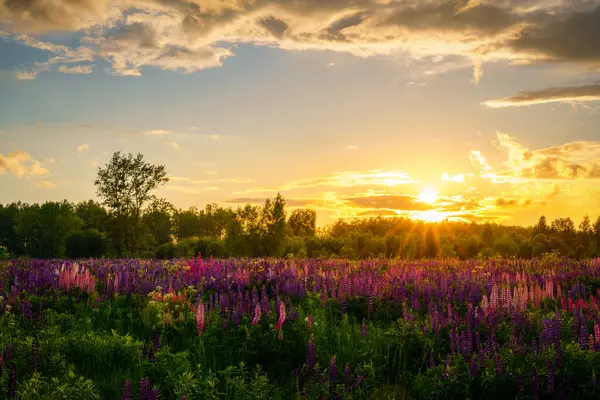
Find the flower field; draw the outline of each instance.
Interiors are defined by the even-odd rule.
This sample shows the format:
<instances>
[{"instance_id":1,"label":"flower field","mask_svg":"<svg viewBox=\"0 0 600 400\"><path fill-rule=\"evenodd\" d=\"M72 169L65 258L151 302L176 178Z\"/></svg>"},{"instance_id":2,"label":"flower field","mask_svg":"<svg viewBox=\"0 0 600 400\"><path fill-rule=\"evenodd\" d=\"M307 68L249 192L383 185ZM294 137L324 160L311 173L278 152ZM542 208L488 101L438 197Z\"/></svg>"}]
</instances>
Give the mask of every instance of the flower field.
<instances>
[{"instance_id":1,"label":"flower field","mask_svg":"<svg viewBox=\"0 0 600 400\"><path fill-rule=\"evenodd\" d=\"M597 375L600 371L600 260L580 261L561 260L415 261L372 260L357 262L338 260L223 259L199 259L160 261L143 260L27 261L16 260L0 263L0 332L1 360L0 398L41 399L469 399L600 398Z\"/></svg>"}]
</instances>

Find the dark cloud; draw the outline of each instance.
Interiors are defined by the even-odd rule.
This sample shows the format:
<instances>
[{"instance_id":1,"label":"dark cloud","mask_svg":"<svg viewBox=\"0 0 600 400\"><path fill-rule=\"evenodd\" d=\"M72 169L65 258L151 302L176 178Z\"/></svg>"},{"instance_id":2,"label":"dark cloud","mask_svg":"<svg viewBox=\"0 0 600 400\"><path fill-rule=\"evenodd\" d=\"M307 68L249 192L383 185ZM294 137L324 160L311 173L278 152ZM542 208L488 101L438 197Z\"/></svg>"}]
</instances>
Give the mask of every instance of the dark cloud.
<instances>
[{"instance_id":1,"label":"dark cloud","mask_svg":"<svg viewBox=\"0 0 600 400\"><path fill-rule=\"evenodd\" d=\"M557 60L567 61L590 62L596 64L600 62L600 13L600 5L593 9L584 11L576 10L569 12L554 14L545 14L535 20L514 40L509 43L510 47L519 52L527 52L539 54Z\"/></svg>"},{"instance_id":2,"label":"dark cloud","mask_svg":"<svg viewBox=\"0 0 600 400\"><path fill-rule=\"evenodd\" d=\"M272 34L275 38L281 38L285 32L288 28L288 24L284 21L272 16L264 18L259 21L259 25L260 25Z\"/></svg>"},{"instance_id":3,"label":"dark cloud","mask_svg":"<svg viewBox=\"0 0 600 400\"><path fill-rule=\"evenodd\" d=\"M384 25L394 25L416 31L453 32L476 32L488 34L494 34L509 28L519 21L520 17L507 9L488 4L480 4L468 8L468 1L460 0L452 0L450 1L426 1L405 2L384 21Z\"/></svg>"}]
</instances>

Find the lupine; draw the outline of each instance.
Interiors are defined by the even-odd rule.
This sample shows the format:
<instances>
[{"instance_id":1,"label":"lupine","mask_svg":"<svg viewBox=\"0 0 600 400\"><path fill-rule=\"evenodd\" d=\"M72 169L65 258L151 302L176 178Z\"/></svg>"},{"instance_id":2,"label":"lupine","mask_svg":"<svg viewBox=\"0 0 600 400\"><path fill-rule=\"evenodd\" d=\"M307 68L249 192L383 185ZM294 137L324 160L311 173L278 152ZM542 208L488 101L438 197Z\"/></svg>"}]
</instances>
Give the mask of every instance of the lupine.
<instances>
[{"instance_id":1,"label":"lupine","mask_svg":"<svg viewBox=\"0 0 600 400\"><path fill-rule=\"evenodd\" d=\"M363 319L361 327L361 334L364 339L367 335L367 326L365 320Z\"/></svg>"},{"instance_id":2,"label":"lupine","mask_svg":"<svg viewBox=\"0 0 600 400\"><path fill-rule=\"evenodd\" d=\"M344 370L344 385L346 389L346 390L350 390L352 383L351 372L350 363L346 363Z\"/></svg>"},{"instance_id":3,"label":"lupine","mask_svg":"<svg viewBox=\"0 0 600 400\"><path fill-rule=\"evenodd\" d=\"M547 393L553 393L554 391L554 371L553 366L551 362L547 362Z\"/></svg>"},{"instance_id":4,"label":"lupine","mask_svg":"<svg viewBox=\"0 0 600 400\"><path fill-rule=\"evenodd\" d=\"M330 377L330 381L332 385L335 385L338 375L338 371L336 361L336 357L335 355L331 357L330 364L329 373Z\"/></svg>"},{"instance_id":5,"label":"lupine","mask_svg":"<svg viewBox=\"0 0 600 400\"><path fill-rule=\"evenodd\" d=\"M27 300L21 304L21 311L24 319L28 321L32 321L32 311L31 302Z\"/></svg>"},{"instance_id":6,"label":"lupine","mask_svg":"<svg viewBox=\"0 0 600 400\"><path fill-rule=\"evenodd\" d=\"M8 384L7 394L9 399L15 398L16 394L17 374L16 367L12 366L10 373Z\"/></svg>"},{"instance_id":7,"label":"lupine","mask_svg":"<svg viewBox=\"0 0 600 400\"><path fill-rule=\"evenodd\" d=\"M312 371L316 363L316 355L315 346L313 340L311 335L307 347L307 358L306 362L307 366L307 370Z\"/></svg>"},{"instance_id":8,"label":"lupine","mask_svg":"<svg viewBox=\"0 0 600 400\"><path fill-rule=\"evenodd\" d=\"M152 339L154 351L155 353L159 352L161 347L160 340L160 339L157 333L155 331L152 335Z\"/></svg>"},{"instance_id":9,"label":"lupine","mask_svg":"<svg viewBox=\"0 0 600 400\"><path fill-rule=\"evenodd\" d=\"M131 395L131 383L129 379L126 379L124 382L121 400L132 400Z\"/></svg>"},{"instance_id":10,"label":"lupine","mask_svg":"<svg viewBox=\"0 0 600 400\"><path fill-rule=\"evenodd\" d=\"M281 341L283 339L282 328L284 321L285 323L286 314L286 310L285 305L282 301L279 305L279 316L278 321L275 327L275 328L278 332L278 337Z\"/></svg>"},{"instance_id":11,"label":"lupine","mask_svg":"<svg viewBox=\"0 0 600 400\"><path fill-rule=\"evenodd\" d=\"M252 319L251 325L255 326L256 325L260 322L261 316L261 306L258 302L255 307L253 321Z\"/></svg>"},{"instance_id":12,"label":"lupine","mask_svg":"<svg viewBox=\"0 0 600 400\"><path fill-rule=\"evenodd\" d=\"M200 301L198 305L196 314L197 330L198 335L202 335L205 325L205 312L204 305L202 301Z\"/></svg>"}]
</instances>

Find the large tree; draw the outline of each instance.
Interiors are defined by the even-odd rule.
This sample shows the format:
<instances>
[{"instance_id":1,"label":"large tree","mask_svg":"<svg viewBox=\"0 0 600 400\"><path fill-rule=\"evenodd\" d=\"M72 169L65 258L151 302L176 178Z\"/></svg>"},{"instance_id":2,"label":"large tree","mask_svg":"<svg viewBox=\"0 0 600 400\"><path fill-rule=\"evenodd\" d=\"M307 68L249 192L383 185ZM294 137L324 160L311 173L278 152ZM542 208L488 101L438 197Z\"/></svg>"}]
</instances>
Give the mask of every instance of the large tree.
<instances>
[{"instance_id":1,"label":"large tree","mask_svg":"<svg viewBox=\"0 0 600 400\"><path fill-rule=\"evenodd\" d=\"M118 255L122 256L125 251L132 255L138 255L141 229L140 228L140 221L146 205L156 197L151 193L169 181L164 166L160 165L154 165L144 160L143 154L134 155L130 153L125 155L115 151L109 163L103 167L99 167L95 183L98 196L102 199L102 203L112 211L113 233L120 233L113 237Z\"/></svg>"}]
</instances>

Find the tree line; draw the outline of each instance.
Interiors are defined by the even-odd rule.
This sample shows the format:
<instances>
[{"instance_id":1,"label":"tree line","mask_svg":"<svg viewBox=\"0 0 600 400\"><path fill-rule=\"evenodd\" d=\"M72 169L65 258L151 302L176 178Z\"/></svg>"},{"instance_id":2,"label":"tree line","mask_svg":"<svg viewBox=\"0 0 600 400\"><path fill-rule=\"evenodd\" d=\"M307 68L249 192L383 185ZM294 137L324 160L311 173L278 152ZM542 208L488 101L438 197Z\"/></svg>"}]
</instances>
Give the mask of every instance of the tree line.
<instances>
[{"instance_id":1,"label":"tree line","mask_svg":"<svg viewBox=\"0 0 600 400\"><path fill-rule=\"evenodd\" d=\"M406 218L375 218L340 221L320 229L316 228L316 211L309 209L296 209L288 214L285 200L280 194L261 205L247 204L236 209L210 204L203 208L178 209L164 199L154 197L153 192L168 181L164 166L157 166L146 162L141 154L134 155L117 152L105 166L99 168L95 183L99 201L92 200L76 203L65 201L39 204L13 203L0 206L0 258L19 257L44 258L133 257L158 258L192 257L198 255L218 257L343 257L353 259L380 257L411 259L443 257L469 258L498 256L527 258L540 257L549 253L572 258L600 257L600 216L594 222L587 216L577 225L569 218L557 218L549 223L543 215L535 226L508 226L490 223L474 223L454 222L427 223Z\"/></svg>"}]
</instances>

